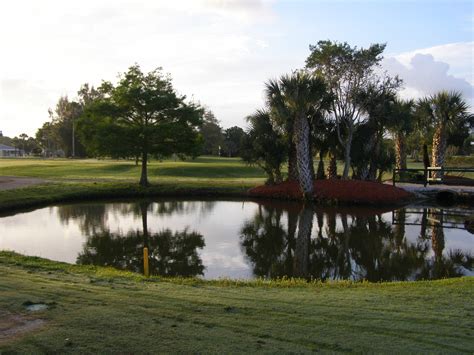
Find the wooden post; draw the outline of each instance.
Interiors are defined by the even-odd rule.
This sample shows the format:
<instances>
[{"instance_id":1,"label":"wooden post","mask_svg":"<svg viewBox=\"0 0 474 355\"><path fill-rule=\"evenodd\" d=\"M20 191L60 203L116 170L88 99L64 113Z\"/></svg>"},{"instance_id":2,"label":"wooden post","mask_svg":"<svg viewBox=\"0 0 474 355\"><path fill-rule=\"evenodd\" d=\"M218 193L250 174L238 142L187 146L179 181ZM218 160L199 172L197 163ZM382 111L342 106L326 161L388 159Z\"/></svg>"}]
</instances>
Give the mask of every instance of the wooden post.
<instances>
[{"instance_id":1,"label":"wooden post","mask_svg":"<svg viewBox=\"0 0 474 355\"><path fill-rule=\"evenodd\" d=\"M143 259L144 271L144 275L145 277L149 277L149 266L148 253L148 249L149 248L145 247L143 249Z\"/></svg>"}]
</instances>

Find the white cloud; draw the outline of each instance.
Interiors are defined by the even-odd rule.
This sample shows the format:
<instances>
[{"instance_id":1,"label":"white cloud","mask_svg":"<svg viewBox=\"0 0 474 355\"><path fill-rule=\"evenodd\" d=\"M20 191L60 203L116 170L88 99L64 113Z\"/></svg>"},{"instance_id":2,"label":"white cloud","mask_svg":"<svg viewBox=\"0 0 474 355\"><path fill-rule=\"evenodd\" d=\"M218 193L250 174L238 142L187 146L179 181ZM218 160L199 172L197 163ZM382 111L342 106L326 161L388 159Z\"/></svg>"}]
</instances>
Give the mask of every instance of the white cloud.
<instances>
[{"instance_id":1,"label":"white cloud","mask_svg":"<svg viewBox=\"0 0 474 355\"><path fill-rule=\"evenodd\" d=\"M401 93L403 97L410 98L418 98L425 95L429 95L442 90L453 90L460 91L468 102L472 105L474 102L474 82L473 78L474 70L472 65L473 57L474 42L469 42L465 43L456 43L416 50L408 53L404 53L384 59L383 66L389 73L393 75L397 74L404 80L404 89Z\"/></svg>"}]
</instances>

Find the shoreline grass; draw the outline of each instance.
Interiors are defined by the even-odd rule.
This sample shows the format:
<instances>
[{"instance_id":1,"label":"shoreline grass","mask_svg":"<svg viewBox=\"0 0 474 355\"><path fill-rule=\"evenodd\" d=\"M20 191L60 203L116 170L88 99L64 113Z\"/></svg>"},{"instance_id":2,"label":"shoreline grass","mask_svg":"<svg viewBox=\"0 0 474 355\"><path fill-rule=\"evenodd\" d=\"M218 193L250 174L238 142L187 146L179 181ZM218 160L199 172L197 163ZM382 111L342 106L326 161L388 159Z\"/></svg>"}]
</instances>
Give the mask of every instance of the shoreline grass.
<instances>
[{"instance_id":1,"label":"shoreline grass","mask_svg":"<svg viewBox=\"0 0 474 355\"><path fill-rule=\"evenodd\" d=\"M139 275L102 267L71 265L0 251L0 308L4 313L30 320L41 319L44 323L40 328L11 337L0 337L0 351L24 353L77 352L248 352L384 352L471 352L474 345L474 304L474 277L434 281L379 283L349 282L309 283L299 280L261 281L243 281L151 278L146 280ZM46 311L30 312L25 309L26 304L43 303L50 306Z\"/></svg>"},{"instance_id":2,"label":"shoreline grass","mask_svg":"<svg viewBox=\"0 0 474 355\"><path fill-rule=\"evenodd\" d=\"M0 191L0 213L11 212L18 210L40 207L56 203L75 202L95 200L161 197L216 198L247 198L247 187L237 186L217 186L203 183L197 184L165 184L153 185L147 188L141 187L137 184L122 182L52 182L50 183L37 185L16 189Z\"/></svg>"}]
</instances>

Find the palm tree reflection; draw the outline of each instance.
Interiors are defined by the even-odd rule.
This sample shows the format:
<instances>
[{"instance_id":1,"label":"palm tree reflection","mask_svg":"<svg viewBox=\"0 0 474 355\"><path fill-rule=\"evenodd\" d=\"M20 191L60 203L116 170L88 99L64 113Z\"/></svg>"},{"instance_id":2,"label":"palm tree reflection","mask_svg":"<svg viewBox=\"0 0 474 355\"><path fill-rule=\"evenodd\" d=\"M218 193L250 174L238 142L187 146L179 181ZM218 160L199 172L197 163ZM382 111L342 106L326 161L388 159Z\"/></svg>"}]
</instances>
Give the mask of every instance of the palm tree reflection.
<instances>
[{"instance_id":1,"label":"palm tree reflection","mask_svg":"<svg viewBox=\"0 0 474 355\"><path fill-rule=\"evenodd\" d=\"M378 281L432 279L462 275L465 269L473 270L473 258L467 253L458 250L444 253L444 232L442 224L433 227L431 242L426 239L429 211L423 213L420 235L416 235L414 241L407 238L406 221L408 217L404 209L395 211L399 224L393 225L382 218L382 211L346 210L327 209L299 206L299 213L275 204L265 204L260 206L253 219L246 221L241 230L241 244L244 252L252 266L256 276L269 278L290 277L299 277L309 279L344 279ZM313 221L318 223L313 234Z\"/></svg>"}]
</instances>

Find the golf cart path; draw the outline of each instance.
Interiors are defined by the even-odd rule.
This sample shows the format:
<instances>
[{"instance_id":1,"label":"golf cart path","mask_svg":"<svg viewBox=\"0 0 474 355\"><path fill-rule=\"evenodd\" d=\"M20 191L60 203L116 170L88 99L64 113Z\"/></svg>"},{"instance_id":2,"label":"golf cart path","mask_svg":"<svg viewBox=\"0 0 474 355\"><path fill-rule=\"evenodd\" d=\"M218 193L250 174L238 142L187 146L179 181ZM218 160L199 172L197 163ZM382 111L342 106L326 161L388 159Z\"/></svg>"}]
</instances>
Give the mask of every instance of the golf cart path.
<instances>
[{"instance_id":1,"label":"golf cart path","mask_svg":"<svg viewBox=\"0 0 474 355\"><path fill-rule=\"evenodd\" d=\"M47 181L42 179L36 178L23 177L5 176L0 176L0 191L4 190L8 190L26 187L39 184L44 183Z\"/></svg>"}]
</instances>

